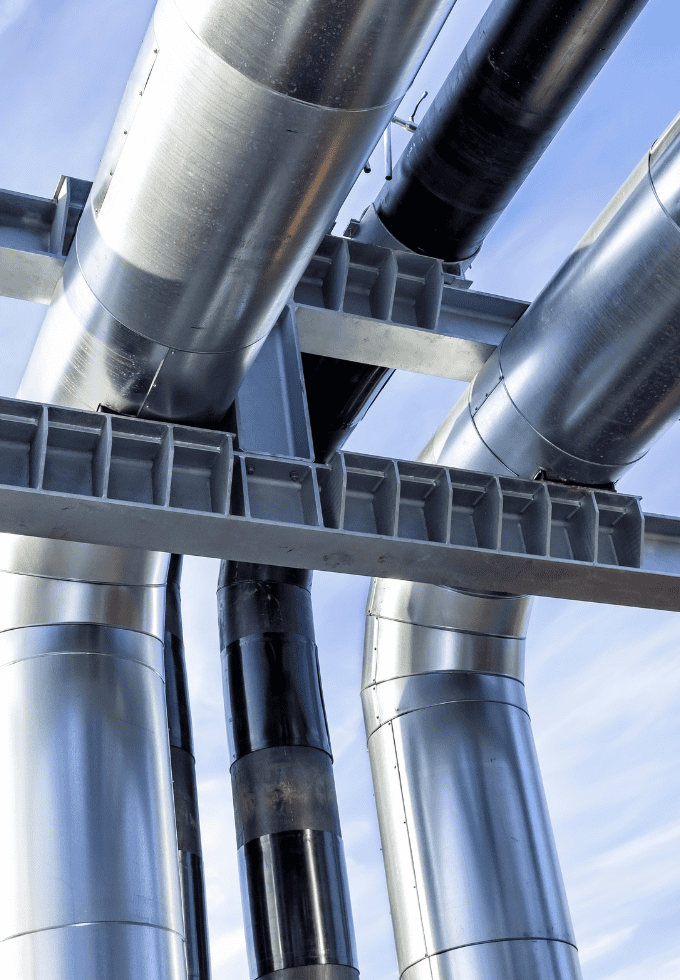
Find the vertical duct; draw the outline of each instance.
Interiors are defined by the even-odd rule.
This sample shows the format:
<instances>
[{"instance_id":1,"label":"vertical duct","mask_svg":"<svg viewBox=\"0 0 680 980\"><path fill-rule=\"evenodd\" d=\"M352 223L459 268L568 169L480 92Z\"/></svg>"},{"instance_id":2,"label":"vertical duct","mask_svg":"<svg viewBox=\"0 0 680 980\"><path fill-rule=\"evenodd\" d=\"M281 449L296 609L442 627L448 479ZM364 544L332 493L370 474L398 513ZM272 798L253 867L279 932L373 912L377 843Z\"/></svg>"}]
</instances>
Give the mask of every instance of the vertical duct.
<instances>
[{"instance_id":1,"label":"vertical duct","mask_svg":"<svg viewBox=\"0 0 680 980\"><path fill-rule=\"evenodd\" d=\"M354 238L390 247L420 252L455 264L475 256L484 239L648 0L494 0L418 127L385 186L364 215ZM391 376L390 370L311 355L303 355L317 459L324 460L356 426Z\"/></svg>"},{"instance_id":2,"label":"vertical duct","mask_svg":"<svg viewBox=\"0 0 680 980\"><path fill-rule=\"evenodd\" d=\"M358 974L350 903L332 767L331 749L323 700L312 617L310 572L224 561L219 578L218 606L239 865L251 979L284 980L357 980Z\"/></svg>"},{"instance_id":3,"label":"vertical duct","mask_svg":"<svg viewBox=\"0 0 680 980\"><path fill-rule=\"evenodd\" d=\"M281 6L253 1L160 0L138 60L72 249L21 387L20 396L75 407L104 408L132 415L217 424L291 289L419 65L452 0L334 3L300 0ZM3 975L55 979L95 976L100 980L182 980L186 973L163 676L164 604L168 556L3 537L0 564L7 602L0 624L5 676L0 714L6 726L2 766L7 796L8 866L0 892L0 965ZM333 941L313 940L352 971L351 931L343 918L333 920ZM331 875L338 837L324 826L321 852ZM305 843L305 867L316 868L312 843ZM319 839L312 827L304 842Z\"/></svg>"},{"instance_id":4,"label":"vertical duct","mask_svg":"<svg viewBox=\"0 0 680 980\"><path fill-rule=\"evenodd\" d=\"M4 790L6 858L0 891L0 976L11 978L127 980L182 980L185 976L183 931L165 703L163 650L166 556L110 551L68 543L2 535L0 565L5 600L0 621L3 745L0 762Z\"/></svg>"},{"instance_id":5,"label":"vertical duct","mask_svg":"<svg viewBox=\"0 0 680 980\"><path fill-rule=\"evenodd\" d=\"M165 689L178 852L187 966L187 980L210 980L210 959L207 918L192 726L188 692L182 624L180 587L182 570L182 556L172 554L169 563L166 591L164 650L166 684Z\"/></svg>"},{"instance_id":6,"label":"vertical duct","mask_svg":"<svg viewBox=\"0 0 680 980\"><path fill-rule=\"evenodd\" d=\"M523 698L521 660L529 598L472 594L400 582L375 581L369 597L363 699L401 975L452 980L526 980L576 980L581 977ZM542 476L593 486L612 484L680 414L680 232L680 120L678 116L507 337L421 455L423 461L527 478Z\"/></svg>"},{"instance_id":7,"label":"vertical duct","mask_svg":"<svg viewBox=\"0 0 680 980\"><path fill-rule=\"evenodd\" d=\"M454 0L295 0L281 5L259 0L158 0L71 249L20 388L19 397L65 406L217 426L296 282L414 76ZM0 620L0 639L7 679L0 696L0 714L7 729L2 760L6 806L8 867L0 885L0 972L4 976L64 980L97 976L97 980L185 980L186 968L163 671L164 605L168 557L163 555L2 536L0 566L6 600ZM130 423L130 479L144 450ZM83 444L83 465L88 466L92 447ZM338 945L350 942L338 923Z\"/></svg>"}]
</instances>

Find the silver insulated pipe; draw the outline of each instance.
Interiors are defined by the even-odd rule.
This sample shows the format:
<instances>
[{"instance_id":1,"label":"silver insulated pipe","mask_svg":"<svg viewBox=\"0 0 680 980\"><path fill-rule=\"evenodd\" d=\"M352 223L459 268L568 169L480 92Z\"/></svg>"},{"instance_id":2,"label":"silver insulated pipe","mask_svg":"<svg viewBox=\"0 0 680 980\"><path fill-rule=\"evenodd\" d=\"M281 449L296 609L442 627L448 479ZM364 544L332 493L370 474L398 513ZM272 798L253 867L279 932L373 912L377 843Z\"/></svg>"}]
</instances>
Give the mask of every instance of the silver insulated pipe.
<instances>
[{"instance_id":1,"label":"silver insulated pipe","mask_svg":"<svg viewBox=\"0 0 680 980\"><path fill-rule=\"evenodd\" d=\"M258 0L160 0L146 35L65 267L21 385L19 397L128 415L120 441L127 463L110 476L103 493L116 498L121 482L142 501L156 496L154 447L139 432L134 415L218 425L279 311L413 77L454 0L293 0L282 5ZM164 605L168 555L5 536L0 541L0 573L5 599L0 616L0 648L5 669L0 706L9 752L2 755L7 860L0 887L0 976L49 980L186 980L186 963L163 672ZM83 468L91 467L94 438L82 442Z\"/></svg>"},{"instance_id":2,"label":"silver insulated pipe","mask_svg":"<svg viewBox=\"0 0 680 980\"><path fill-rule=\"evenodd\" d=\"M494 594L474 595L436 587L376 580L368 601L363 701L400 971L409 980L527 980L577 980L581 975L533 743L522 683L524 640L531 599ZM610 486L680 414L680 116L656 144L507 337L421 455L423 461L530 479L545 477L571 484ZM474 543L483 514L475 513L472 497L469 510L460 514ZM580 490L565 485L565 518L577 506ZM558 553L571 558L566 540L553 543ZM531 483L523 506L531 505Z\"/></svg>"}]
</instances>

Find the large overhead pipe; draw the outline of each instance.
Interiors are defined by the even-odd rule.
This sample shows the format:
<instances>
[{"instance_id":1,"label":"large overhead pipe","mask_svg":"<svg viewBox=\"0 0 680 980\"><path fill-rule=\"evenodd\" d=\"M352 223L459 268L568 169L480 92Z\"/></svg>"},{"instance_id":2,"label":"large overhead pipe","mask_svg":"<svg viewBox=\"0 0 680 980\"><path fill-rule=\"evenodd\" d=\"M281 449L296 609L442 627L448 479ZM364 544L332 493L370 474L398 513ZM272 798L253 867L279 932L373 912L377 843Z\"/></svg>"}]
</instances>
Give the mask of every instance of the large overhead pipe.
<instances>
[{"instance_id":1,"label":"large overhead pipe","mask_svg":"<svg viewBox=\"0 0 680 980\"><path fill-rule=\"evenodd\" d=\"M416 251L457 264L472 257L570 113L648 0L494 0L424 117L382 191L364 215L354 237L388 247ZM317 459L326 459L360 420L389 379L392 371L309 355L303 355Z\"/></svg>"},{"instance_id":2,"label":"large overhead pipe","mask_svg":"<svg viewBox=\"0 0 680 980\"><path fill-rule=\"evenodd\" d=\"M353 0L293 0L285 5L252 0L159 0L127 89L70 254L21 385L20 398L193 423L218 424L292 288L410 82L454 0ZM6 600L0 630L6 675L0 706L13 754L3 757L9 863L0 885L0 968L2 976L44 975L56 980L95 976L100 980L184 980L186 974L180 885L163 680L164 604L168 556L2 536L0 558ZM132 463L121 479L134 481L135 463L153 461L131 418L124 441ZM95 449L83 443L83 466Z\"/></svg>"},{"instance_id":3,"label":"large overhead pipe","mask_svg":"<svg viewBox=\"0 0 680 980\"><path fill-rule=\"evenodd\" d=\"M412 980L439 978L578 980L580 973L521 685L524 638L530 598L469 594L434 587L376 580L369 597L363 699L401 974ZM421 455L424 461L528 478L544 476L590 486L610 485L680 414L680 122L679 116L632 175L485 367Z\"/></svg>"},{"instance_id":4,"label":"large overhead pipe","mask_svg":"<svg viewBox=\"0 0 680 980\"><path fill-rule=\"evenodd\" d=\"M332 767L331 749L321 686L311 606L311 572L225 561L221 567L218 601L223 673L231 760L231 771L243 906L251 978L310 980L357 980L358 974L351 910Z\"/></svg>"},{"instance_id":5,"label":"large overhead pipe","mask_svg":"<svg viewBox=\"0 0 680 980\"><path fill-rule=\"evenodd\" d=\"M207 916L192 725L188 689L182 624L180 587L183 560L181 555L171 555L169 564L166 591L164 649L166 706L167 710L172 778L187 965L187 980L210 980L210 958Z\"/></svg>"},{"instance_id":6,"label":"large overhead pipe","mask_svg":"<svg viewBox=\"0 0 680 980\"><path fill-rule=\"evenodd\" d=\"M327 0L296 0L285 4L246 0L159 0L103 157L70 254L24 378L21 395L76 406L209 425L219 424L289 295L393 113L455 0L356 0L340 4Z\"/></svg>"}]
</instances>

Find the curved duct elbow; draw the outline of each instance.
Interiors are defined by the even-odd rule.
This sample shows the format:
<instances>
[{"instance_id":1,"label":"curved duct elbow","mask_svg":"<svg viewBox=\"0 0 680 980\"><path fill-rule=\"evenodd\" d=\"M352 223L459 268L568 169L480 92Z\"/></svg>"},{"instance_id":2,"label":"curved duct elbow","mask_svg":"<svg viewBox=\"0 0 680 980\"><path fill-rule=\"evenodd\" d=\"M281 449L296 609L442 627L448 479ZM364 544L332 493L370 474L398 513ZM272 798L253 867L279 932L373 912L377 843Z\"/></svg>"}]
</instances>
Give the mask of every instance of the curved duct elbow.
<instances>
[{"instance_id":1,"label":"curved duct elbow","mask_svg":"<svg viewBox=\"0 0 680 980\"><path fill-rule=\"evenodd\" d=\"M282 5L251 0L159 0L68 258L21 385L20 398L205 425L219 425L246 371L418 67L453 0L297 0ZM163 617L168 556L6 536L0 537L0 576L10 597L0 623L0 646L5 652L5 699L0 714L7 724L6 741L14 747L6 776L10 864L3 878L0 965L2 976L97 976L102 980L183 980L186 976L180 884L163 679ZM193 872L196 841L186 840L187 870Z\"/></svg>"},{"instance_id":2,"label":"curved duct elbow","mask_svg":"<svg viewBox=\"0 0 680 980\"><path fill-rule=\"evenodd\" d=\"M369 597L362 694L400 967L407 980L465 975L482 978L539 976L548 980L577 980L581 976L523 697L521 661L530 599L489 594L480 596L409 583L376 581ZM679 266L680 120L678 116L504 341L420 456L427 462L531 478L540 475L589 485L609 484L639 458L680 412L680 289L676 271Z\"/></svg>"}]
</instances>

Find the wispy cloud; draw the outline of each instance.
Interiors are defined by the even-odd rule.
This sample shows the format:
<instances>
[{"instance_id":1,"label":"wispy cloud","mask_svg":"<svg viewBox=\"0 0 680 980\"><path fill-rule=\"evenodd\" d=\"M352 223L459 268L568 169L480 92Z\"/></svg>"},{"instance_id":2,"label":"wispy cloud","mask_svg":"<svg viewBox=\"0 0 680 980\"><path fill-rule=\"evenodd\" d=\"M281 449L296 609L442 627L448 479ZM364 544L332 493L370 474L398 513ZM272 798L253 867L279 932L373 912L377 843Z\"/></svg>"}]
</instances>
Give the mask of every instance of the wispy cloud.
<instances>
[{"instance_id":1,"label":"wispy cloud","mask_svg":"<svg viewBox=\"0 0 680 980\"><path fill-rule=\"evenodd\" d=\"M33 0L0 0L0 32L4 30L20 18L31 4Z\"/></svg>"},{"instance_id":2,"label":"wispy cloud","mask_svg":"<svg viewBox=\"0 0 680 980\"><path fill-rule=\"evenodd\" d=\"M579 957L582 965L618 947L628 940L636 930L635 926L605 934L599 937L594 941L579 948Z\"/></svg>"}]
</instances>

